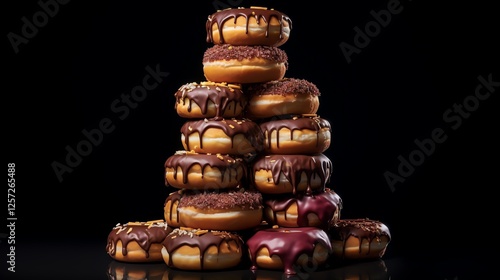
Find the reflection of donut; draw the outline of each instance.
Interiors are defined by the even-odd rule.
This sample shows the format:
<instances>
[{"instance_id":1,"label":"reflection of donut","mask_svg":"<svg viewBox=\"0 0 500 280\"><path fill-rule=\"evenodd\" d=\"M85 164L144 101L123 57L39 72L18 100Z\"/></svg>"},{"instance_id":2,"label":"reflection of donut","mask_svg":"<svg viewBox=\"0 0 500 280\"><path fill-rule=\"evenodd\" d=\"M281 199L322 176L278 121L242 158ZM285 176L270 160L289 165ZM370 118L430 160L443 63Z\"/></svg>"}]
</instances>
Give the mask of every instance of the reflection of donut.
<instances>
[{"instance_id":1,"label":"reflection of donut","mask_svg":"<svg viewBox=\"0 0 500 280\"><path fill-rule=\"evenodd\" d=\"M337 258L348 259L373 259L382 257L385 253L387 246L391 239L391 235L387 226L379 221L366 219L341 219L328 230L333 251L331 255Z\"/></svg>"},{"instance_id":2,"label":"reflection of donut","mask_svg":"<svg viewBox=\"0 0 500 280\"><path fill-rule=\"evenodd\" d=\"M390 280L391 276L388 272L385 262L381 259L376 259L372 261L363 261L348 263L344 263L336 269L332 269L331 271L327 271L328 275L328 279L335 280L362 280L367 279Z\"/></svg>"},{"instance_id":3,"label":"reflection of donut","mask_svg":"<svg viewBox=\"0 0 500 280\"><path fill-rule=\"evenodd\" d=\"M167 159L164 165L165 169L165 182L166 186L172 186L181 189L192 189L205 190L229 188L233 188L239 185L243 177L246 176L246 166L241 159L232 157L228 155L214 154L201 154L192 152L178 151Z\"/></svg>"},{"instance_id":4,"label":"reflection of donut","mask_svg":"<svg viewBox=\"0 0 500 280\"><path fill-rule=\"evenodd\" d=\"M288 40L292 26L292 22L288 16L276 10L263 7L251 7L249 8L231 8L218 11L209 16L206 25L207 37L206 41L209 43L219 44L246 45L265 45L277 47L284 44Z\"/></svg>"},{"instance_id":5,"label":"reflection of donut","mask_svg":"<svg viewBox=\"0 0 500 280\"><path fill-rule=\"evenodd\" d=\"M193 82L182 85L175 94L176 99L175 108L179 116L186 118L209 118L224 117L228 118L241 116L247 103L247 98L243 93L240 85L223 83L205 82L197 83Z\"/></svg>"},{"instance_id":6,"label":"reflection of donut","mask_svg":"<svg viewBox=\"0 0 500 280\"><path fill-rule=\"evenodd\" d=\"M246 191L242 189L237 190L217 191L208 191L196 193L186 191L182 193L177 209L180 222L183 226L194 228L234 231L250 229L261 224L263 215L262 195L258 192L252 191Z\"/></svg>"},{"instance_id":7,"label":"reflection of donut","mask_svg":"<svg viewBox=\"0 0 500 280\"><path fill-rule=\"evenodd\" d=\"M273 154L310 154L321 153L329 148L331 141L331 125L327 120L313 114L311 115L289 116L283 116L283 118L275 119L263 122L260 125L261 129L264 134L264 151Z\"/></svg>"},{"instance_id":8,"label":"reflection of donut","mask_svg":"<svg viewBox=\"0 0 500 280\"><path fill-rule=\"evenodd\" d=\"M155 262L162 261L161 250L162 246L161 243L163 240L172 230L163 220L153 220L155 221L141 222L129 222L123 225L119 223L114 227L108 236L106 250L109 256L118 261L131 262Z\"/></svg>"},{"instance_id":9,"label":"reflection of donut","mask_svg":"<svg viewBox=\"0 0 500 280\"><path fill-rule=\"evenodd\" d=\"M330 159L323 154L306 155L298 154L270 154L268 155L262 155L254 160L252 167L252 174L249 175L256 189L265 194L278 194L308 192L324 189L327 182L329 182L332 171L332 163Z\"/></svg>"},{"instance_id":10,"label":"reflection of donut","mask_svg":"<svg viewBox=\"0 0 500 280\"><path fill-rule=\"evenodd\" d=\"M225 154L239 156L252 157L263 149L263 136L261 131L259 125L252 121L244 118L240 119L235 118L218 120L213 119L195 120L187 121L181 128L181 141L185 150L200 153Z\"/></svg>"},{"instance_id":11,"label":"reflection of donut","mask_svg":"<svg viewBox=\"0 0 500 280\"><path fill-rule=\"evenodd\" d=\"M264 214L269 223L283 227L304 227L309 226L322 228L326 230L332 223L336 223L339 219L342 206L342 201L339 195L332 190L328 188L323 191L315 192L311 194L298 194L294 196L287 195L274 198L269 198L264 200Z\"/></svg>"},{"instance_id":12,"label":"reflection of donut","mask_svg":"<svg viewBox=\"0 0 500 280\"><path fill-rule=\"evenodd\" d=\"M305 266L310 267L311 261L313 265L323 265L327 260L331 251L331 244L325 231L315 227L300 227L296 228L276 228L260 230L250 237L246 242L252 264L252 271L258 268L269 269L283 269L286 275L291 275L296 274L296 267Z\"/></svg>"},{"instance_id":13,"label":"reflection of donut","mask_svg":"<svg viewBox=\"0 0 500 280\"><path fill-rule=\"evenodd\" d=\"M202 230L182 227L173 230L163 241L163 247L161 252L165 263L170 267L189 270L212 270L223 269L233 267L240 263L243 253L243 240L237 234L223 231Z\"/></svg>"},{"instance_id":14,"label":"reflection of donut","mask_svg":"<svg viewBox=\"0 0 500 280\"><path fill-rule=\"evenodd\" d=\"M162 280L164 275L168 268L164 263L129 263L113 261L108 265L107 275L109 280L116 280L120 279L127 280Z\"/></svg>"},{"instance_id":15,"label":"reflection of donut","mask_svg":"<svg viewBox=\"0 0 500 280\"><path fill-rule=\"evenodd\" d=\"M312 83L304 79L286 78L282 78L284 79L272 81L265 83L252 84L245 88L245 92L249 97L248 104L246 107L245 116L251 119L258 119L269 118L278 115L303 114L315 114L319 107L319 102L320 90Z\"/></svg>"},{"instance_id":16,"label":"reflection of donut","mask_svg":"<svg viewBox=\"0 0 500 280\"><path fill-rule=\"evenodd\" d=\"M204 54L202 60L204 75L208 81L234 83L240 84L249 83L258 83L282 79L285 75L288 65L288 58L285 51L276 47L264 46L236 46L224 44L222 45L215 45L207 49Z\"/></svg>"}]
</instances>

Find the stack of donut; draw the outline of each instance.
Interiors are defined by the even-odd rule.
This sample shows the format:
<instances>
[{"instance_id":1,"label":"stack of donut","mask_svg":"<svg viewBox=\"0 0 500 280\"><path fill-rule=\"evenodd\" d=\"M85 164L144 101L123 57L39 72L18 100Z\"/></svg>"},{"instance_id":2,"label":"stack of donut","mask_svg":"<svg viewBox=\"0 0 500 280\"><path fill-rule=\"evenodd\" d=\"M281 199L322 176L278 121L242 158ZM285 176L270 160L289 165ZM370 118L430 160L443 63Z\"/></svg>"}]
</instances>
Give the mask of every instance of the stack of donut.
<instances>
[{"instance_id":1,"label":"stack of donut","mask_svg":"<svg viewBox=\"0 0 500 280\"><path fill-rule=\"evenodd\" d=\"M185 270L218 270L231 268L240 265L246 256L252 271L260 269L283 270L286 275L297 275L297 269L312 264L320 267L330 259L365 259L382 257L390 240L388 227L373 219L341 219L342 199L331 187L332 161L323 153L330 148L332 131L329 121L318 115L320 91L316 85L304 79L287 77L288 57L281 47L289 38L293 23L285 13L265 7L219 9L206 20L207 42L211 44L204 53L202 62L205 81L196 81L181 85L175 93L175 111L184 121L180 130L180 140L183 148L167 158L164 165L168 194L163 205L164 221L169 227L161 243L161 259L170 267ZM116 244L116 237L110 237L110 244ZM125 229L120 226L116 230L122 233ZM127 260L122 252L120 260Z\"/></svg>"}]
</instances>

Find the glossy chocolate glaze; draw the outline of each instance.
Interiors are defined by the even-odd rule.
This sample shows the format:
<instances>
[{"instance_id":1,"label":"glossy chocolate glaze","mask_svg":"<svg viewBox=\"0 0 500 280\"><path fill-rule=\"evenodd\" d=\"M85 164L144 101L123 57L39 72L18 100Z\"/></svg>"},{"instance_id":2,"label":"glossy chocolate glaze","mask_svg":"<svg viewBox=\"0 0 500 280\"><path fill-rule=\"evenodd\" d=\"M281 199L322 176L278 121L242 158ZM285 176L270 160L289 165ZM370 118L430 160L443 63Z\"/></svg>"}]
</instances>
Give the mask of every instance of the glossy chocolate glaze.
<instances>
[{"instance_id":1,"label":"glossy chocolate glaze","mask_svg":"<svg viewBox=\"0 0 500 280\"><path fill-rule=\"evenodd\" d=\"M307 181L307 188L306 193L311 193L312 191L310 185L313 178L319 177L323 186L325 186L330 180L332 172L332 163L330 159L323 154L309 155L295 154L289 155L272 154L268 155L262 155L253 162L253 169L252 174L260 170L270 170L273 177L273 183L277 186L280 182L280 175L283 175L289 181L293 188L293 194L297 193L297 187L301 181L301 177L303 173L306 175Z\"/></svg>"},{"instance_id":2,"label":"glossy chocolate glaze","mask_svg":"<svg viewBox=\"0 0 500 280\"><path fill-rule=\"evenodd\" d=\"M169 212L170 213L169 218L170 221L174 220L173 218L174 210L173 208L175 203L180 201L180 199L182 195L182 190L178 190L178 191L173 192L168 195L164 203L164 208L170 200L170 203L171 201ZM179 217L177 213L176 221L179 221Z\"/></svg>"},{"instance_id":3,"label":"glossy chocolate glaze","mask_svg":"<svg viewBox=\"0 0 500 280\"><path fill-rule=\"evenodd\" d=\"M292 22L290 18L283 13L273 9L247 8L237 8L233 9L229 9L221 10L209 16L206 24L206 28L207 36L206 41L209 43L213 43L212 26L217 23L221 43L224 43L222 28L223 24L228 20L232 20L236 23L237 18L241 16L246 18L246 33L248 34L249 19L254 17L258 24L262 19L266 23L268 23L268 29L266 32L266 37L270 36L269 35L269 30L270 26L269 24L272 18L276 18L280 24L280 39L282 36L283 22L287 22L291 31L292 27Z\"/></svg>"},{"instance_id":4,"label":"glossy chocolate glaze","mask_svg":"<svg viewBox=\"0 0 500 280\"><path fill-rule=\"evenodd\" d=\"M332 241L335 240L339 240L343 242L343 250L342 257L344 256L345 250L345 244L348 238L352 236L358 239L360 244L359 248L359 252L361 252L361 245L363 240L367 240L370 245L367 254L371 253L370 252L370 247L372 240L376 240L382 236L386 236L390 242L391 235L389 230L386 225L378 221L365 218L363 219L344 219L340 220L330 228L328 232Z\"/></svg>"},{"instance_id":5,"label":"glossy chocolate glaze","mask_svg":"<svg viewBox=\"0 0 500 280\"><path fill-rule=\"evenodd\" d=\"M286 217L286 211L293 203L297 204L298 217L297 218L297 225L300 227L305 227L310 226L307 216L310 212L316 214L322 223L320 227L326 230L329 226L331 221L335 219L335 215L340 215L340 211L342 208L342 200L339 195L327 187L324 191L321 191L310 194L301 194L291 197L284 196L280 198L268 198L264 200L265 207L269 207L273 212L274 216L272 221L268 221L273 224L277 224L277 220L276 216L277 212L284 212Z\"/></svg>"},{"instance_id":6,"label":"glossy chocolate glaze","mask_svg":"<svg viewBox=\"0 0 500 280\"><path fill-rule=\"evenodd\" d=\"M149 257L149 250L152 244L160 244L164 239L172 230L163 220L159 221L137 222L131 222L124 224L117 224L108 235L106 250L110 256L114 256L116 252L116 245L119 240L122 244L122 255L127 256L127 246L129 242L134 241L146 252L146 257Z\"/></svg>"},{"instance_id":7,"label":"glossy chocolate glaze","mask_svg":"<svg viewBox=\"0 0 500 280\"><path fill-rule=\"evenodd\" d=\"M242 159L238 158L234 158L228 155L214 154L210 154L190 153L183 151L178 151L167 159L164 165L165 168L170 168L174 169L174 179L177 179L177 174L178 168L181 168L183 177L181 181L185 184L189 183L188 180L188 175L189 171L193 165L197 164L201 166L202 177L206 166L219 169L221 175L221 181L223 182L225 178L225 173L229 171L229 179L238 178L239 169L246 171L246 164L244 164ZM164 184L169 187L169 185L166 179Z\"/></svg>"},{"instance_id":8,"label":"glossy chocolate glaze","mask_svg":"<svg viewBox=\"0 0 500 280\"><path fill-rule=\"evenodd\" d=\"M240 87L235 85L226 85L219 83L211 83L207 82L203 83L190 83L182 85L174 95L176 99L175 109L177 109L178 104L184 104L186 98L191 101L187 111L191 112L192 104L194 101L200 108L202 113L206 115L209 102L213 103L217 109L215 118L221 118L229 105L233 103L238 104L243 108L246 106L246 99ZM234 106L234 110L233 115L236 112L237 106Z\"/></svg>"},{"instance_id":9,"label":"glossy chocolate glaze","mask_svg":"<svg viewBox=\"0 0 500 280\"><path fill-rule=\"evenodd\" d=\"M328 236L324 230L314 227L301 227L299 228L278 228L266 229L258 231L247 240L246 244L248 248L251 259L252 265L251 269L255 271L258 267L256 259L258 251L263 248L267 248L270 256L276 255L280 258L283 264L285 274L289 275L296 274L294 266L300 255L305 254L312 258L316 244L322 244L327 250L331 251L331 245Z\"/></svg>"},{"instance_id":10,"label":"glossy chocolate glaze","mask_svg":"<svg viewBox=\"0 0 500 280\"><path fill-rule=\"evenodd\" d=\"M284 116L281 118L277 118L260 123L261 131L267 136L265 146L270 147L273 139L275 140L278 148L279 148L280 129L284 128L288 128L290 131L290 139L294 140L293 135L294 130L303 130L305 129L314 131L318 134L325 129L331 131L331 125L327 120L320 117L316 115L312 116ZM270 135L274 132L276 132L276 137L271 139ZM318 141L317 146L321 144Z\"/></svg>"},{"instance_id":11,"label":"glossy chocolate glaze","mask_svg":"<svg viewBox=\"0 0 500 280\"><path fill-rule=\"evenodd\" d=\"M183 246L195 247L200 250L200 256L201 270L203 270L204 258L206 250L213 246L220 248L223 243L235 242L240 249L243 247L243 241L240 236L234 233L223 231L204 230L187 228L176 228L163 240L163 245L169 254L171 255L178 249ZM170 256L168 266L172 267L173 265L172 258Z\"/></svg>"},{"instance_id":12,"label":"glossy chocolate glaze","mask_svg":"<svg viewBox=\"0 0 500 280\"><path fill-rule=\"evenodd\" d=\"M263 144L264 140L262 132L258 124L251 120L244 118L239 119L235 118L225 119L214 119L194 120L185 122L181 128L181 132L184 136L187 147L189 147L189 135L195 132L199 133L200 148L203 148L203 143L202 138L206 130L213 128L222 130L232 141L237 134L243 134L257 152L263 151ZM234 146L234 140L231 144L232 149Z\"/></svg>"}]
</instances>

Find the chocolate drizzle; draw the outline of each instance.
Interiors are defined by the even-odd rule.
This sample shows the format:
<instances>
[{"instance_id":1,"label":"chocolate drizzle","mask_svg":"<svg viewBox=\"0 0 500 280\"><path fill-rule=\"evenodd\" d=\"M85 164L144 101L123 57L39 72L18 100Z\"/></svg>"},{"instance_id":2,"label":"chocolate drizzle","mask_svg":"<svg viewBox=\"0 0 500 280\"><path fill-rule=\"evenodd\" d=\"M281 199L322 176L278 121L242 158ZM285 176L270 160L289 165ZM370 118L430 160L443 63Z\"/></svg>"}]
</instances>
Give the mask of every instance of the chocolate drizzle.
<instances>
[{"instance_id":1,"label":"chocolate drizzle","mask_svg":"<svg viewBox=\"0 0 500 280\"><path fill-rule=\"evenodd\" d=\"M346 256L345 255L345 250L347 239L352 236L359 240L359 252L363 251L361 246L363 240L367 240L369 245L367 255L371 254L370 253L370 245L373 240L380 240L381 236L386 236L390 242L391 235L387 226L382 223L378 221L365 218L366 219L343 219L339 221L330 228L329 232L331 240L338 240L342 241L342 257Z\"/></svg>"},{"instance_id":2,"label":"chocolate drizzle","mask_svg":"<svg viewBox=\"0 0 500 280\"><path fill-rule=\"evenodd\" d=\"M183 184L188 184L188 177L189 171L193 165L200 165L202 176L204 176L205 167L209 166L213 168L217 168L221 174L221 182L224 182L226 172L229 172L229 180L235 179L236 180L239 178L242 171L245 172L246 166L241 159L232 157L228 155L214 154L186 153L188 152L180 151L167 159L163 167L173 169L173 175L174 179L177 179L177 172L179 167L182 171L183 178L182 179ZM164 185L169 186L170 185L166 179Z\"/></svg>"},{"instance_id":3,"label":"chocolate drizzle","mask_svg":"<svg viewBox=\"0 0 500 280\"><path fill-rule=\"evenodd\" d=\"M246 105L246 100L241 88L235 85L230 85L219 83L210 83L206 82L201 84L195 83L190 83L182 85L175 94L176 101L175 106L176 110L179 104L184 104L186 98L190 100L190 103L187 110L191 113L193 101L200 107L202 114L207 114L207 110L210 102L214 104L216 111L215 118L221 118L224 114L227 108L232 104L234 104L233 109L233 115L236 115L237 105L238 103L243 109Z\"/></svg>"},{"instance_id":4,"label":"chocolate drizzle","mask_svg":"<svg viewBox=\"0 0 500 280\"><path fill-rule=\"evenodd\" d=\"M314 227L302 227L300 228L276 228L260 230L248 239L246 243L248 247L252 265L251 269L256 270L258 266L257 263L257 254L260 249L267 248L270 257L274 256L278 256L281 260L283 264L285 274L290 275L296 274L294 266L300 255L305 254L313 259L314 250L317 244L321 244L331 253L331 245L328 236L324 230Z\"/></svg>"},{"instance_id":5,"label":"chocolate drizzle","mask_svg":"<svg viewBox=\"0 0 500 280\"><path fill-rule=\"evenodd\" d=\"M170 208L168 212L169 214L169 221L175 220L173 218L174 211L174 207L175 203L180 201L182 191L180 189L179 191L173 192L169 194L164 203L164 208L170 200L171 204L170 202ZM179 221L179 216L177 213L176 221ZM166 212L168 211L163 211Z\"/></svg>"},{"instance_id":6,"label":"chocolate drizzle","mask_svg":"<svg viewBox=\"0 0 500 280\"><path fill-rule=\"evenodd\" d=\"M205 253L210 247L215 246L220 251L221 246L229 246L229 242L235 242L240 252L243 245L241 237L235 234L224 231L203 230L186 228L176 228L163 240L163 245L170 255L168 266L174 267L174 264L172 260L172 254L178 249L183 246L186 246L199 248L200 252L200 270L204 270L204 261Z\"/></svg>"},{"instance_id":7,"label":"chocolate drizzle","mask_svg":"<svg viewBox=\"0 0 500 280\"><path fill-rule=\"evenodd\" d=\"M116 245L119 240L122 244L122 255L127 256L127 246L129 242L134 241L145 251L147 259L149 256L149 249L153 243L161 244L164 239L172 230L172 228L168 227L166 223L162 221L152 221L148 222L131 222L124 224L117 224L108 235L106 250L110 256L114 256L116 253Z\"/></svg>"},{"instance_id":8,"label":"chocolate drizzle","mask_svg":"<svg viewBox=\"0 0 500 280\"><path fill-rule=\"evenodd\" d=\"M236 9L229 9L221 10L209 16L206 25L207 36L206 41L209 43L213 43L212 25L217 24L220 40L220 44L224 43L223 32L222 32L224 23L229 20L233 20L233 23L236 24L237 18L241 16L246 19L246 34L248 34L249 22L250 18L255 18L256 22L258 23L262 20L269 25L267 25L266 38L269 34L270 23L272 18L276 18L280 24L280 39L282 38L283 22L287 22L291 30L292 28L292 22L290 18L286 15L276 10L272 9L248 8L240 8Z\"/></svg>"},{"instance_id":9,"label":"chocolate drizzle","mask_svg":"<svg viewBox=\"0 0 500 280\"><path fill-rule=\"evenodd\" d=\"M254 122L245 118L238 119L233 118L229 119L224 119L220 120L210 119L187 121L181 128L181 132L184 136L186 145L190 150L189 135L198 131L199 137L200 148L203 149L203 143L202 139L206 130L212 128L222 130L231 140L231 148L234 148L234 137L239 134L242 134L250 143L255 151L252 152L260 152L263 148L263 136L259 126Z\"/></svg>"},{"instance_id":10,"label":"chocolate drizzle","mask_svg":"<svg viewBox=\"0 0 500 280\"><path fill-rule=\"evenodd\" d=\"M309 213L316 214L321 222L320 228L327 229L331 222L340 216L340 211L342 208L342 201L339 195L332 190L328 188L322 191L311 194L300 194L295 197L271 199L264 199L265 206L270 208L273 213L273 221L269 221L274 224L278 224L276 216L277 212L284 212L286 217L287 210L292 204L297 203L297 213L298 211L297 223L298 227L304 227L311 226L307 217Z\"/></svg>"},{"instance_id":11,"label":"chocolate drizzle","mask_svg":"<svg viewBox=\"0 0 500 280\"><path fill-rule=\"evenodd\" d=\"M279 149L280 129L286 128L290 130L290 139L293 140L293 132L296 130L305 130L305 129L314 131L318 134L325 129L331 131L331 126L329 122L325 119L321 118L316 115L312 116L308 116L302 115L303 116L284 117L280 119L276 119L262 122L260 125L261 129L265 136L267 143L265 143L266 147L271 147L271 143L273 139L271 136L273 132L276 132L276 137L274 138L277 146ZM316 146L319 146L319 137L317 137L317 142Z\"/></svg>"},{"instance_id":12,"label":"chocolate drizzle","mask_svg":"<svg viewBox=\"0 0 500 280\"><path fill-rule=\"evenodd\" d=\"M302 175L305 174L307 179L307 186L306 193L312 194L311 181L319 176L323 190L325 185L329 182L332 172L332 163L330 159L323 154L309 155L296 154L292 155L285 155L271 154L269 155L264 155L254 161L253 166L253 174L260 170L270 170L272 174L274 184L277 185L280 183L280 176L283 175L293 187L293 194L297 193L297 188L301 180Z\"/></svg>"}]
</instances>

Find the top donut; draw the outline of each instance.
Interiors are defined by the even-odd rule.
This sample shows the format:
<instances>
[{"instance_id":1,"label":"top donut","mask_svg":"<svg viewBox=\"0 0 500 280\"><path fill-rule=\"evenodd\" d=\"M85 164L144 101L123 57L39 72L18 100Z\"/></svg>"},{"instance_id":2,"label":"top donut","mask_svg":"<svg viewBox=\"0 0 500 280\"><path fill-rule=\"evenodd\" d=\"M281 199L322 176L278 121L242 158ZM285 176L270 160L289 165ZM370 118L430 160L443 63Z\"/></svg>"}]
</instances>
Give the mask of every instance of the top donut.
<instances>
[{"instance_id":1,"label":"top donut","mask_svg":"<svg viewBox=\"0 0 500 280\"><path fill-rule=\"evenodd\" d=\"M260 45L277 47L282 45L288 40L292 26L292 21L287 15L279 11L265 7L252 6L248 8L241 7L237 8L230 8L218 11L208 16L206 24L207 37L206 40L209 43L220 44L243 45Z\"/></svg>"}]
</instances>

